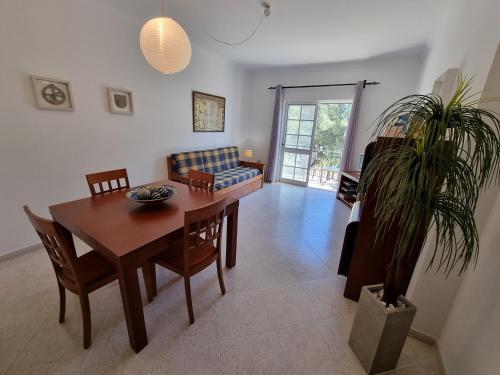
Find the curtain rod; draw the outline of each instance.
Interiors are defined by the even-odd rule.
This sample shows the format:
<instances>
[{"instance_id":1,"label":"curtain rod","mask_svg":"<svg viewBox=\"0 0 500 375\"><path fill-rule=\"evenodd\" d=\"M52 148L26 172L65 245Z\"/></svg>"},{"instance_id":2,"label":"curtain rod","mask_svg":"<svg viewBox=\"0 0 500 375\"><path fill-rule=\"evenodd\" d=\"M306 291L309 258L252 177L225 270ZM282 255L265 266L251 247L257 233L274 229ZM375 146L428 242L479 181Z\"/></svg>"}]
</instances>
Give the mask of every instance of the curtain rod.
<instances>
[{"instance_id":1,"label":"curtain rod","mask_svg":"<svg viewBox=\"0 0 500 375\"><path fill-rule=\"evenodd\" d=\"M356 86L357 83L341 83L339 84L331 84L311 85L291 86L285 86L281 87L284 89L297 88L310 88L325 87L346 86ZM376 81L372 82L367 82L365 79L363 87L367 85L378 85L381 83ZM269 89L276 89L275 85L270 87L267 88Z\"/></svg>"}]
</instances>

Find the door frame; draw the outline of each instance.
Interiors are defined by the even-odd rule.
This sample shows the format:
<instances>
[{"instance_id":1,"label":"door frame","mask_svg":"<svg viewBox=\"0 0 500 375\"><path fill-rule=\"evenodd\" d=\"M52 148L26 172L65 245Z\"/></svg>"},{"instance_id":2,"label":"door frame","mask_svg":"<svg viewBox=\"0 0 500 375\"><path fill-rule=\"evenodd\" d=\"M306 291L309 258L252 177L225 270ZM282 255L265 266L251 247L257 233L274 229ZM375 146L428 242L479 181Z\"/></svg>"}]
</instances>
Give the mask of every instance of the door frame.
<instances>
[{"instance_id":1,"label":"door frame","mask_svg":"<svg viewBox=\"0 0 500 375\"><path fill-rule=\"evenodd\" d=\"M296 185L306 187L308 186L312 155L314 144L315 133L317 122L317 118L320 100L310 100L300 101L294 100L292 101L285 101L284 106L283 127L283 131L281 135L281 139L279 155L279 181L284 183ZM310 150L298 149L293 149L285 147L286 141L286 134L288 119L288 107L291 105L314 105L315 109L312 132L311 137L311 143ZM287 149L295 153L308 154L309 156L306 176L306 180L307 181L303 182L282 178L283 160L284 154Z\"/></svg>"}]
</instances>

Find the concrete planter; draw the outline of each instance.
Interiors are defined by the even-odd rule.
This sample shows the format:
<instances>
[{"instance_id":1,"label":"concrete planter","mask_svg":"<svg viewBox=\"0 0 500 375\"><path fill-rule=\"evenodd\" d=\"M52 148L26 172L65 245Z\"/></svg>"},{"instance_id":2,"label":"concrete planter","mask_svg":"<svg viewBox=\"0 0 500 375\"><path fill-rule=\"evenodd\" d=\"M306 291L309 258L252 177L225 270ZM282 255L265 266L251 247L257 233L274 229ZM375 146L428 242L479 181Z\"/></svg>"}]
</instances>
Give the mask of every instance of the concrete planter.
<instances>
[{"instance_id":1,"label":"concrete planter","mask_svg":"<svg viewBox=\"0 0 500 375\"><path fill-rule=\"evenodd\" d=\"M383 288L382 284L378 285L364 286L362 289L357 312L349 340L349 344L368 374L374 374L390 370L395 368L399 359L402 350L413 320L417 310L415 306L402 296L398 297L407 307L389 310L383 306L380 302L372 293L377 291Z\"/></svg>"}]
</instances>

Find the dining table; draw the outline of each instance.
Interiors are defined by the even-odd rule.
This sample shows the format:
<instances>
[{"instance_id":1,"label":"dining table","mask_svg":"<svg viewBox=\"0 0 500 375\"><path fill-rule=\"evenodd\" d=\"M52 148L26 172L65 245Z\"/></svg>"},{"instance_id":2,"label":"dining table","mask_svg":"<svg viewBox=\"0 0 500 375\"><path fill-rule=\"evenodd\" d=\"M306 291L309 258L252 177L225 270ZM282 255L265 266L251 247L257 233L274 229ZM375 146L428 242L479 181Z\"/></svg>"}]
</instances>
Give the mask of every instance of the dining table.
<instances>
[{"instance_id":1,"label":"dining table","mask_svg":"<svg viewBox=\"0 0 500 375\"><path fill-rule=\"evenodd\" d=\"M126 195L129 188L55 205L49 207L52 217L66 232L68 236L75 235L106 258L116 268L131 348L137 353L146 346L148 341L137 269L153 256L165 250L172 241L183 234L185 212L213 203L225 197L221 192L213 192L192 188L187 185L168 180L153 183L173 186L176 190L176 194L161 205L157 206L148 206L129 200ZM226 243L226 267L235 267L236 261L238 217L239 200L228 196L226 211L227 220Z\"/></svg>"}]
</instances>

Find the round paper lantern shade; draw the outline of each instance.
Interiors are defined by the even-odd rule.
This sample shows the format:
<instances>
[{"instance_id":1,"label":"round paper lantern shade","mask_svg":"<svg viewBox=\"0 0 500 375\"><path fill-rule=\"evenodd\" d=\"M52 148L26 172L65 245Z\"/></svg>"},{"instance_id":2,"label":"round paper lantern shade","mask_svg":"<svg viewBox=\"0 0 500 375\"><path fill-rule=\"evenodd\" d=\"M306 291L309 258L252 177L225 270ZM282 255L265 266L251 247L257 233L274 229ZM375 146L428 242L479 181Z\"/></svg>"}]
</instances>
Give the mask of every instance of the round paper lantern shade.
<instances>
[{"instance_id":1,"label":"round paper lantern shade","mask_svg":"<svg viewBox=\"0 0 500 375\"><path fill-rule=\"evenodd\" d=\"M190 41L188 36L184 30L175 20L165 17L159 17L150 20L144 25L140 33L140 47L148 63L157 70L165 74L170 74L178 72L184 69L190 62L192 50Z\"/></svg>"}]
</instances>

